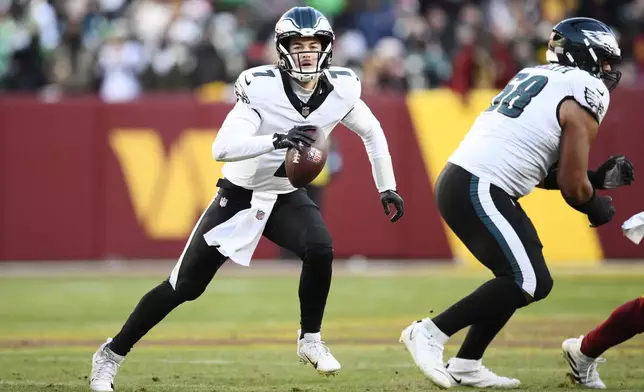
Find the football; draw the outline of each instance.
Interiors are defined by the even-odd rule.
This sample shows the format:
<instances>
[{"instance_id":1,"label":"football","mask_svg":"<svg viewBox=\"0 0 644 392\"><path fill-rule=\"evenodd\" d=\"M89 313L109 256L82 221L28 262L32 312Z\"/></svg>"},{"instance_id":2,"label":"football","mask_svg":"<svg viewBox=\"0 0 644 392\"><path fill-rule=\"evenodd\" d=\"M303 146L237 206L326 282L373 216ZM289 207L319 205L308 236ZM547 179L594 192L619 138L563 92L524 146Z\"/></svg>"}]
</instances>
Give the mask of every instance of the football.
<instances>
[{"instance_id":1,"label":"football","mask_svg":"<svg viewBox=\"0 0 644 392\"><path fill-rule=\"evenodd\" d=\"M327 145L326 138L323 131L319 127L313 126L307 132L311 132L316 141L309 147L305 147L302 153L294 148L288 148L285 159L285 166L287 177L292 185L297 188L304 187L313 181L320 173L323 169L327 158Z\"/></svg>"}]
</instances>

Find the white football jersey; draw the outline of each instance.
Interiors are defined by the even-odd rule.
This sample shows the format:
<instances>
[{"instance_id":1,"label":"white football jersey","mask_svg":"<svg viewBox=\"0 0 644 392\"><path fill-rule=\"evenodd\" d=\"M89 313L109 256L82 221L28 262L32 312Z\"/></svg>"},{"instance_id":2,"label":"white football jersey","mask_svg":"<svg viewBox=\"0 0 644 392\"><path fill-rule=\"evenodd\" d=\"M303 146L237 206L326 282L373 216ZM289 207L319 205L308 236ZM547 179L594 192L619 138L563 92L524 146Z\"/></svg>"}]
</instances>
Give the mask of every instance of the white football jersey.
<instances>
[{"instance_id":1,"label":"white football jersey","mask_svg":"<svg viewBox=\"0 0 644 392\"><path fill-rule=\"evenodd\" d=\"M600 124L609 106L609 92L602 80L580 69L556 64L550 64L523 69L498 95L493 98L490 106L480 114L464 139L447 161L462 167L471 173L499 187L514 197L521 197L530 193L533 189L546 175L549 168L559 160L559 151L562 128L559 123L559 109L562 102L567 99L573 99L590 112Z\"/></svg>"},{"instance_id":2,"label":"white football jersey","mask_svg":"<svg viewBox=\"0 0 644 392\"><path fill-rule=\"evenodd\" d=\"M261 122L255 135L272 135L276 133L284 134L297 125L314 125L320 127L327 138L333 129L353 108L361 94L361 85L353 71L343 68L333 67L320 77L316 90L307 103L303 103L292 90L288 76L284 77L278 68L270 65L253 68L242 72L235 85L235 92L238 97L238 105L246 105L248 115ZM225 177L235 184L250 189L274 191L278 193L286 193L295 190L287 179L284 165L286 149L279 149L242 161L225 163L222 170Z\"/></svg>"},{"instance_id":3,"label":"white football jersey","mask_svg":"<svg viewBox=\"0 0 644 392\"><path fill-rule=\"evenodd\" d=\"M222 170L225 177L233 183L247 189L272 192L279 194L295 191L286 176L284 162L287 149L275 150L272 143L274 133L285 134L295 126L312 125L320 127L327 138L337 124L341 122L360 136L365 144L373 169L374 180L379 191L390 189L395 190L395 181L386 139L378 121L360 97L361 82L352 70L340 67L332 67L320 76L316 88L303 102L300 98L304 90L300 88L295 91L289 76L272 65L253 68L242 72L234 86L238 101L225 120L213 145L213 155L217 160L226 161Z\"/></svg>"}]
</instances>

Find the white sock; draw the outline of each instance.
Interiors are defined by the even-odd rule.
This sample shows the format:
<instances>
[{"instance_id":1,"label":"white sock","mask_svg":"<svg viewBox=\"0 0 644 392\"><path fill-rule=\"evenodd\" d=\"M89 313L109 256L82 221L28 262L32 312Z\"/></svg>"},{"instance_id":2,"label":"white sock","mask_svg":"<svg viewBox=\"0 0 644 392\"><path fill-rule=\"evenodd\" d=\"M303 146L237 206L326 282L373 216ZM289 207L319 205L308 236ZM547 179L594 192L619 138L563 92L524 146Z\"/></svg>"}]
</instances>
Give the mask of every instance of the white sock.
<instances>
[{"instance_id":1,"label":"white sock","mask_svg":"<svg viewBox=\"0 0 644 392\"><path fill-rule=\"evenodd\" d=\"M302 340L309 341L321 341L321 333L319 332L317 333L304 333L303 336Z\"/></svg>"},{"instance_id":2,"label":"white sock","mask_svg":"<svg viewBox=\"0 0 644 392\"><path fill-rule=\"evenodd\" d=\"M449 365L448 369L451 371L459 371L463 372L472 371L478 369L482 364L482 359L476 360L463 359L461 358L455 357L448 361Z\"/></svg>"}]
</instances>

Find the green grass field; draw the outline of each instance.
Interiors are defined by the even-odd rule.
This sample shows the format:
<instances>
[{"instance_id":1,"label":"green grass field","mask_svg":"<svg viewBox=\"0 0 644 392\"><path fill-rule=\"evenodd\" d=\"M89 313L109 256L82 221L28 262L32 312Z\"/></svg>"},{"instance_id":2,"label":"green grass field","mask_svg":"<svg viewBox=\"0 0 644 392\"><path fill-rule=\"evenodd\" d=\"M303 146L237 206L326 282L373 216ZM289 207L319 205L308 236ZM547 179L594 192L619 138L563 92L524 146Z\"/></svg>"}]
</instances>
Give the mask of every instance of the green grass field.
<instances>
[{"instance_id":1,"label":"green grass field","mask_svg":"<svg viewBox=\"0 0 644 392\"><path fill-rule=\"evenodd\" d=\"M433 269L359 275L339 271L334 279L324 324L323 337L344 367L337 377L327 378L317 375L311 366L299 365L295 351L295 339L298 326L297 275L299 267L295 265L292 271L278 274L253 269L220 274L202 297L177 309L138 345L127 358L116 380L117 391L279 391L288 392L341 391L423 391L436 389L416 368L398 340L400 331L413 320L443 309L488 278L484 273ZM99 276L0 277L0 391L86 391L91 356L103 339L115 334L141 296L165 277L165 270L153 276ZM522 390L555 391L578 390L566 378L566 367L559 350L562 339L584 333L610 313L614 307L643 293L643 270L627 271L622 273L577 275L554 270L555 287L551 296L544 301L519 311L493 344L485 358L485 364L497 373L522 379ZM644 391L644 339L639 337L605 354L608 362L600 367L602 377L612 390ZM455 354L462 336L460 332L447 346L446 359Z\"/></svg>"}]
</instances>

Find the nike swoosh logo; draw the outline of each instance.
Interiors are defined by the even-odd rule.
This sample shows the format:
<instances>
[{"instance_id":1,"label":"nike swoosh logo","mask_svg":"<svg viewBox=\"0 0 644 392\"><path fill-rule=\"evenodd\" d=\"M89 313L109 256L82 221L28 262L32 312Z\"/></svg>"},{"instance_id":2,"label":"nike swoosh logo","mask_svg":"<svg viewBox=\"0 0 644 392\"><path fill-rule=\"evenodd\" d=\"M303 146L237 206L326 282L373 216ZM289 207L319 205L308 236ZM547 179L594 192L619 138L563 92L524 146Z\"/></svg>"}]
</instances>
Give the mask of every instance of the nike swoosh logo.
<instances>
[{"instance_id":1,"label":"nike swoosh logo","mask_svg":"<svg viewBox=\"0 0 644 392\"><path fill-rule=\"evenodd\" d=\"M245 79L246 85L250 86L249 85L252 83L248 80L247 75L245 75Z\"/></svg>"},{"instance_id":2,"label":"nike swoosh logo","mask_svg":"<svg viewBox=\"0 0 644 392\"><path fill-rule=\"evenodd\" d=\"M449 362L445 367L445 369L449 375L457 384L461 384L462 380L462 378L460 379L455 378L451 373L447 370L449 366Z\"/></svg>"},{"instance_id":3,"label":"nike swoosh logo","mask_svg":"<svg viewBox=\"0 0 644 392\"><path fill-rule=\"evenodd\" d=\"M461 378L457 378L452 375L447 368L449 368L449 361L446 366L445 364L445 369L454 382L457 382L455 383L460 384L463 379Z\"/></svg>"},{"instance_id":4,"label":"nike swoosh logo","mask_svg":"<svg viewBox=\"0 0 644 392\"><path fill-rule=\"evenodd\" d=\"M318 362L313 362L310 358L305 352L304 355L309 362L313 365L314 369L317 369L318 366Z\"/></svg>"},{"instance_id":5,"label":"nike swoosh logo","mask_svg":"<svg viewBox=\"0 0 644 392\"><path fill-rule=\"evenodd\" d=\"M599 89L596 89L598 93L602 96L604 96L605 93Z\"/></svg>"}]
</instances>

